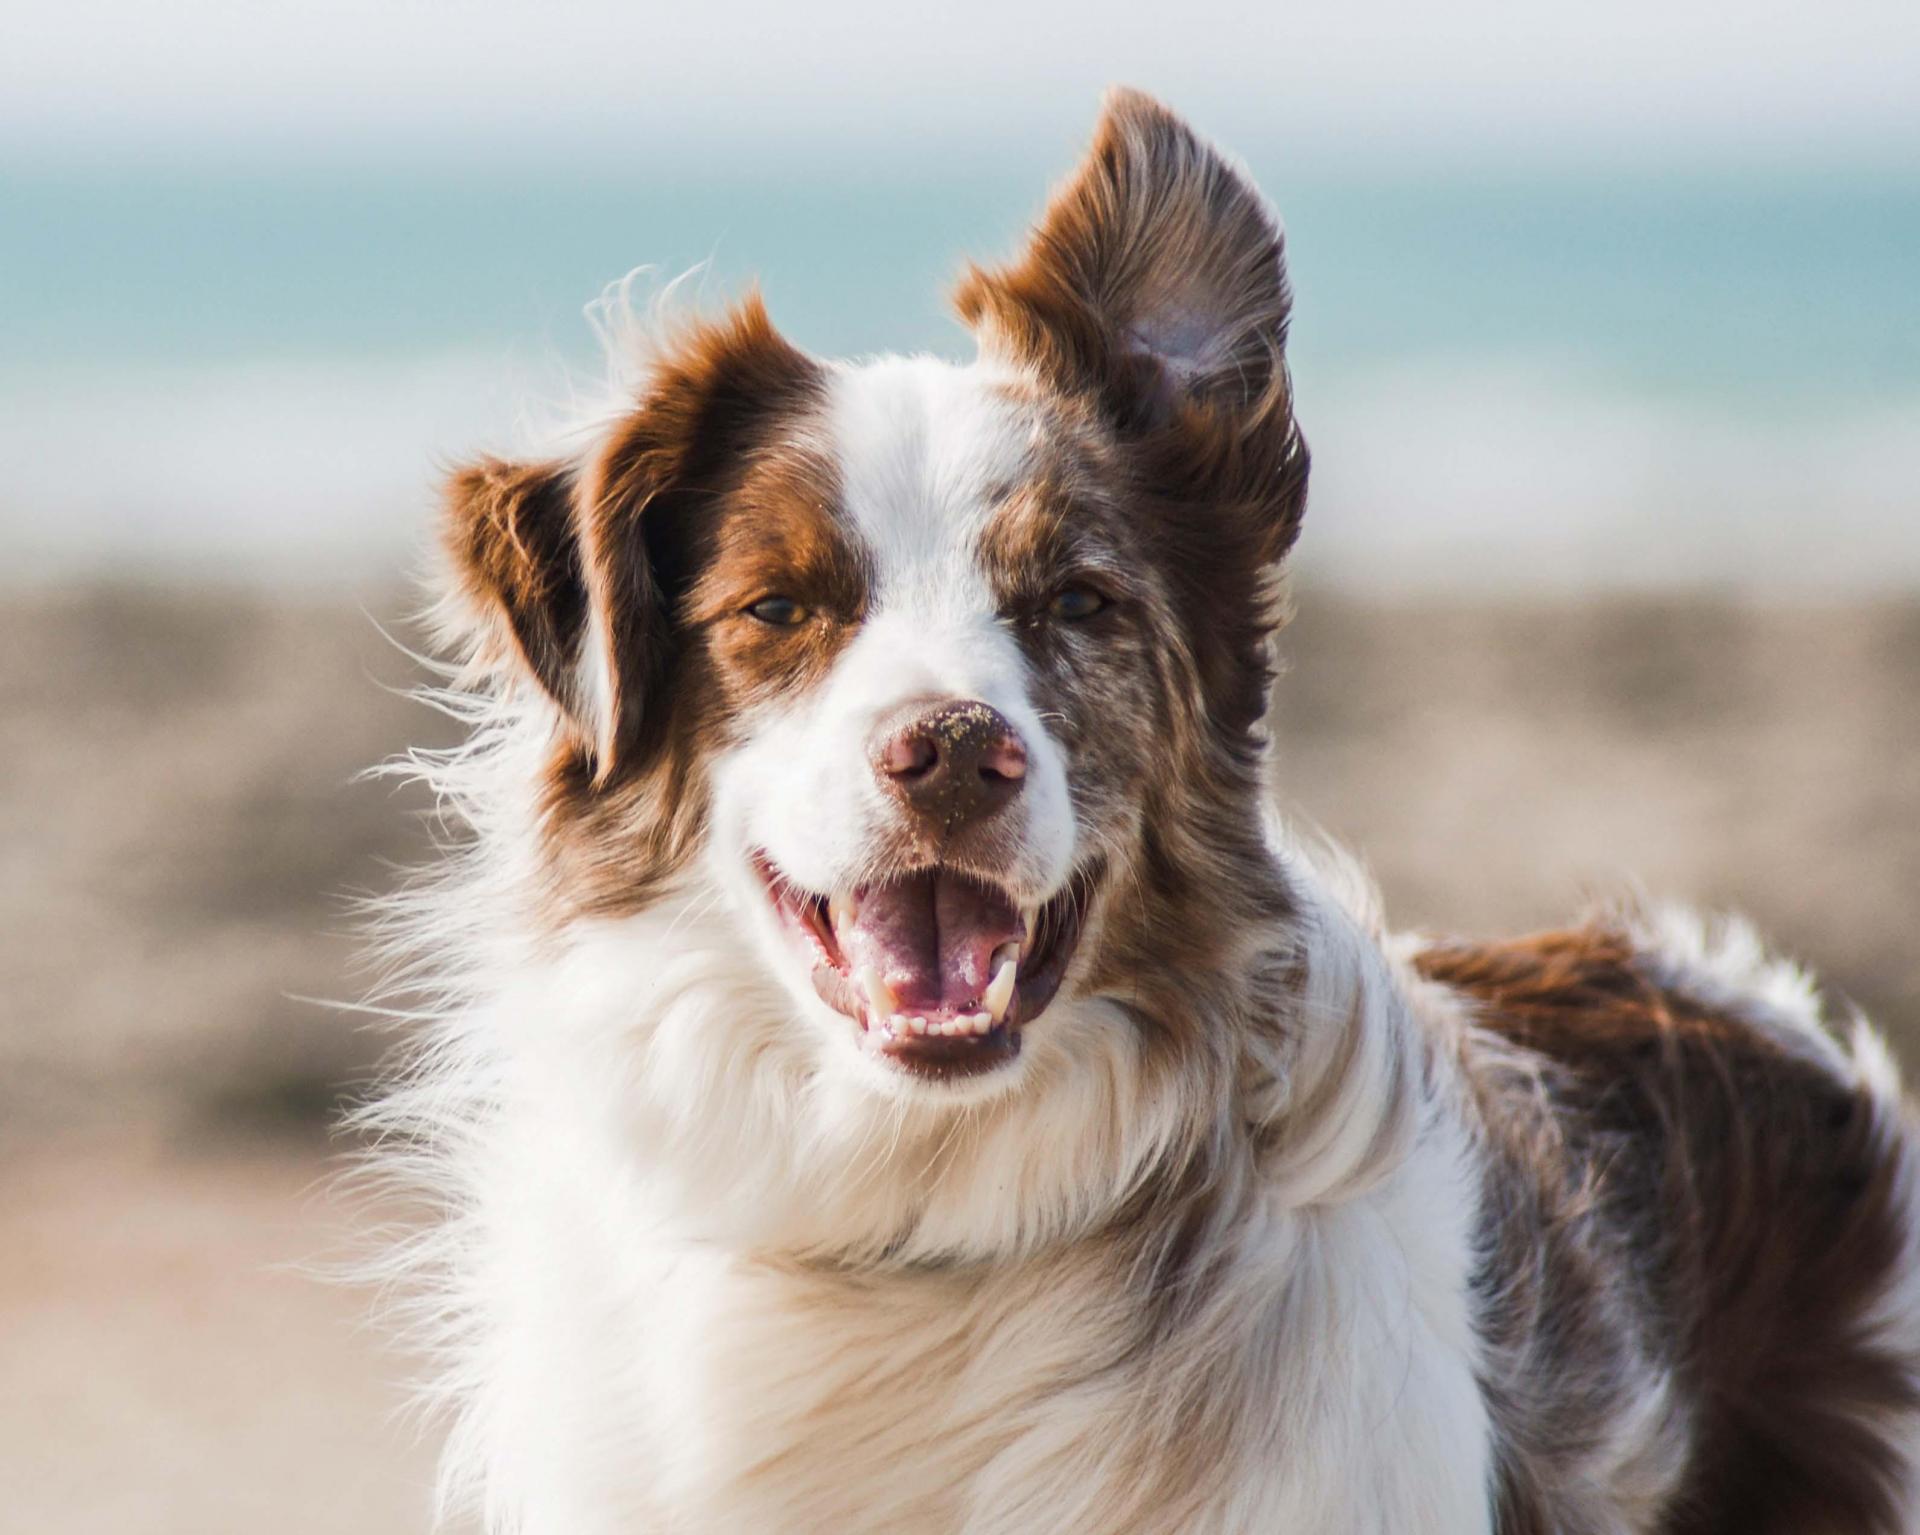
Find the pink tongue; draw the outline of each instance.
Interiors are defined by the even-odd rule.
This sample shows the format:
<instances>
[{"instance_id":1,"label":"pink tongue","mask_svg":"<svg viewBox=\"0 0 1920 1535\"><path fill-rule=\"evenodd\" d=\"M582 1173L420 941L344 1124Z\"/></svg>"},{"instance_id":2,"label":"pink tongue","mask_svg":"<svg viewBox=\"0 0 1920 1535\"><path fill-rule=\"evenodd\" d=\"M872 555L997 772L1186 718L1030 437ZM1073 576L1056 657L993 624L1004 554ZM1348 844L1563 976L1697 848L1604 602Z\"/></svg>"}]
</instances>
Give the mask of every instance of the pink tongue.
<instances>
[{"instance_id":1,"label":"pink tongue","mask_svg":"<svg viewBox=\"0 0 1920 1535\"><path fill-rule=\"evenodd\" d=\"M1023 936L1019 911L1000 891L951 873L929 872L859 892L855 916L836 929L835 936L850 975L870 966L888 983L902 1012L959 1011L976 1005L991 978L991 955L1000 945Z\"/></svg>"}]
</instances>

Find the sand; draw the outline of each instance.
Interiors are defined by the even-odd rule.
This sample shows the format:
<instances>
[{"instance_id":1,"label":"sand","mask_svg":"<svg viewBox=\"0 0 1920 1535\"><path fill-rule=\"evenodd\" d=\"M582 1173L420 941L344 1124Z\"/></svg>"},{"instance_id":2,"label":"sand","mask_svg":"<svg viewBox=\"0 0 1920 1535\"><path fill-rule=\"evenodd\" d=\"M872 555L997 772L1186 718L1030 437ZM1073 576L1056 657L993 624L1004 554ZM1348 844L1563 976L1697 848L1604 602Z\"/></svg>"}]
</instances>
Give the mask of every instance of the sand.
<instances>
[{"instance_id":1,"label":"sand","mask_svg":"<svg viewBox=\"0 0 1920 1535\"><path fill-rule=\"evenodd\" d=\"M328 1189L327 1117L371 1074L384 1042L355 1019L307 999L355 996L345 892L378 889L425 847L418 795L351 776L407 742L444 737L444 724L392 694L414 671L353 605L94 589L0 599L0 1403L0 1529L111 1535L423 1529L430 1456L397 1419L399 1366L364 1325L364 1298L301 1272L340 1253L348 1220ZM1781 946L1816 966L1837 997L1866 1006L1920 1063L1920 949L1909 936L1920 879L1920 602L1766 609L1706 598L1587 600L1571 607L1430 603L1384 607L1305 592L1278 697L1277 746L1284 803L1365 855L1399 923L1479 934L1554 923L1636 877L1651 892L1749 911Z\"/></svg>"}]
</instances>

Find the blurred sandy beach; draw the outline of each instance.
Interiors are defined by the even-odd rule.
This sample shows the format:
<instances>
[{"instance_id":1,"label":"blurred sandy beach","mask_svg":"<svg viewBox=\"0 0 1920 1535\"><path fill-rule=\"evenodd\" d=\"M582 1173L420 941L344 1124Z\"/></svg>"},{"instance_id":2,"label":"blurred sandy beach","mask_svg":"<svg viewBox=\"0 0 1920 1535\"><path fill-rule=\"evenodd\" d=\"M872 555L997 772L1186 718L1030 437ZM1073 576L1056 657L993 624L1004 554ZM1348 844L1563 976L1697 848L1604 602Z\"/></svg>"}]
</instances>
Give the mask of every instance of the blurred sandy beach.
<instances>
[{"instance_id":1,"label":"blurred sandy beach","mask_svg":"<svg viewBox=\"0 0 1920 1535\"><path fill-rule=\"evenodd\" d=\"M426 847L418 797L354 773L446 725L398 695L413 667L374 626L405 610L398 598L366 605L98 588L13 595L0 602L0 988L10 1016L0 1038L0 1529L109 1535L424 1529L431 1455L398 1414L401 1366L366 1323L367 1299L302 1272L341 1254L353 1223L328 1183L344 1147L328 1140L329 1118L372 1072L385 1041L356 1018L302 999L356 996L346 894L379 888ZM1285 801L1369 860L1397 924L1479 933L1554 923L1636 876L1649 892L1750 912L1781 947L1815 965L1835 996L1861 1004L1920 1062L1920 950L1912 941L1912 897L1920 887L1920 600L1786 608L1682 596L1500 605L1426 599L1380 606L1307 589L1287 641L1276 728Z\"/></svg>"}]
</instances>

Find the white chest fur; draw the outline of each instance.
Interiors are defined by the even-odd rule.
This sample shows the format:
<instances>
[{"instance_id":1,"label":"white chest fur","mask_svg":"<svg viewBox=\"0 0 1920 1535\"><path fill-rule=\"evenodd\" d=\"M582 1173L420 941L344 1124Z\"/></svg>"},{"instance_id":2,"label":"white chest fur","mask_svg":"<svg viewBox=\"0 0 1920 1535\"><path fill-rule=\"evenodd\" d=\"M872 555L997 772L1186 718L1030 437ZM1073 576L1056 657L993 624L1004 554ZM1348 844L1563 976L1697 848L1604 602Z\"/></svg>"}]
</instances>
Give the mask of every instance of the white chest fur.
<instances>
[{"instance_id":1,"label":"white chest fur","mask_svg":"<svg viewBox=\"0 0 1920 1535\"><path fill-rule=\"evenodd\" d=\"M1125 1239L1093 1241L1023 1264L852 1274L766 1261L679 1238L628 1200L634 1188L570 1162L562 1141L493 1186L500 1219L485 1220L476 1274L487 1310L458 1458L500 1528L530 1535L647 1531L1196 1532L1306 1531L1380 1535L1489 1529L1487 1424L1475 1381L1458 1234L1434 1212L1459 1208L1445 1156L1429 1145L1371 1194L1334 1209L1286 1213L1252 1200L1210 1234L1211 1260L1158 1285L1145 1283Z\"/></svg>"}]
</instances>

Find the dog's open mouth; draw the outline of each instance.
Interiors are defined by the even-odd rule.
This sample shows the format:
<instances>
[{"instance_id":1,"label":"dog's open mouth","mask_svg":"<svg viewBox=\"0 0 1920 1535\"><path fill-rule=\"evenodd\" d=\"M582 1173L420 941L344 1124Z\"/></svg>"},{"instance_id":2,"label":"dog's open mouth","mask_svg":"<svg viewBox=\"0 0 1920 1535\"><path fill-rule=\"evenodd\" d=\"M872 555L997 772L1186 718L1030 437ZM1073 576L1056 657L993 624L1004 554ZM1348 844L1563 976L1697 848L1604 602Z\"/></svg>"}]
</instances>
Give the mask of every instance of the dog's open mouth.
<instances>
[{"instance_id":1,"label":"dog's open mouth","mask_svg":"<svg viewBox=\"0 0 1920 1535\"><path fill-rule=\"evenodd\" d=\"M989 882L942 867L930 868L828 896L797 889L763 853L754 860L776 914L813 962L812 983L825 1002L859 1024L867 1047L914 1074L936 1079L976 1075L1009 1063L1019 1052L1021 1027L1037 1018L1055 996L1078 941L1092 881L1076 874L1051 900L1023 910L1007 892Z\"/></svg>"}]
</instances>

